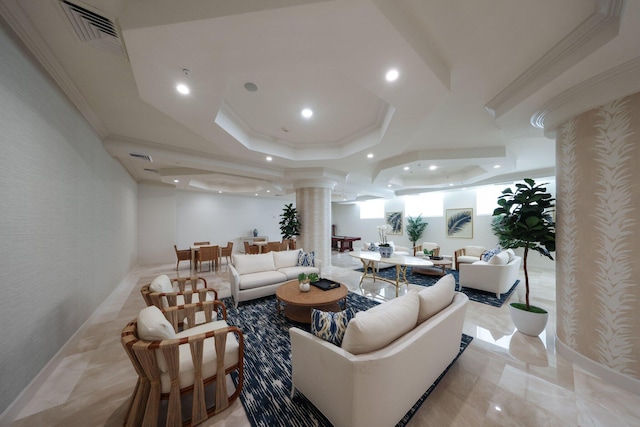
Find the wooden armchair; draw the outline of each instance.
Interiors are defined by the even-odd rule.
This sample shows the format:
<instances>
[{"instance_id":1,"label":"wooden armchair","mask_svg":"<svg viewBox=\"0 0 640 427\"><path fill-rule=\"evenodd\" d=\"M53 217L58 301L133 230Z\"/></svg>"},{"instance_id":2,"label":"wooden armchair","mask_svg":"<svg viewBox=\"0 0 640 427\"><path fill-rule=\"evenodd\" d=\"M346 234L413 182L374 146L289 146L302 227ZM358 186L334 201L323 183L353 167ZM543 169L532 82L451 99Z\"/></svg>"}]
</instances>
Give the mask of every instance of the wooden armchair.
<instances>
[{"instance_id":1,"label":"wooden armchair","mask_svg":"<svg viewBox=\"0 0 640 427\"><path fill-rule=\"evenodd\" d=\"M220 250L220 254L221 258L225 258L228 266L230 263L230 258L232 254L233 244L233 242L228 242L226 247L221 247Z\"/></svg>"},{"instance_id":2,"label":"wooden armchair","mask_svg":"<svg viewBox=\"0 0 640 427\"><path fill-rule=\"evenodd\" d=\"M174 249L176 254L177 260L176 269L178 272L179 268L179 262L181 261L188 260L190 263L190 269L191 267L191 253L190 249L183 250L179 250L177 249L177 245L174 245Z\"/></svg>"},{"instance_id":3,"label":"wooden armchair","mask_svg":"<svg viewBox=\"0 0 640 427\"><path fill-rule=\"evenodd\" d=\"M207 301L168 309L164 312L153 305L140 311L137 319L127 324L121 334L121 343L134 367L138 377L123 423L128 426L157 426L159 419L166 418L166 426L193 426L226 409L240 394L243 384L244 338L241 329L226 324L226 310L221 321L217 319L217 308L222 302ZM171 322L167 319L178 319L178 312L185 313L191 321L183 322L186 328L178 332L177 321ZM237 384L232 391L228 389L227 375L237 373ZM203 323L196 325L197 313L207 320ZM182 404L190 404L191 408L183 411ZM213 388L216 397L211 397L213 393L205 391ZM168 405L161 405L161 400L168 400Z\"/></svg>"},{"instance_id":4,"label":"wooden armchair","mask_svg":"<svg viewBox=\"0 0 640 427\"><path fill-rule=\"evenodd\" d=\"M482 255L485 251L485 248L481 246L467 246L464 248L456 250L454 254L454 258L455 268L459 270L459 265L466 263L472 263L480 260Z\"/></svg>"},{"instance_id":5,"label":"wooden armchair","mask_svg":"<svg viewBox=\"0 0 640 427\"><path fill-rule=\"evenodd\" d=\"M202 272L202 262L209 262L209 271L212 271L212 267L219 268L219 261L220 251L219 246L215 245L216 246L201 246L199 249L199 253L198 262L200 266L200 272Z\"/></svg>"},{"instance_id":6,"label":"wooden armchair","mask_svg":"<svg viewBox=\"0 0 640 427\"><path fill-rule=\"evenodd\" d=\"M420 254L420 255L424 254L424 250L431 251L430 255L435 256L439 256L440 251L440 247L437 243L429 242L424 242L420 245L416 245L414 248L414 257L416 254Z\"/></svg>"},{"instance_id":7,"label":"wooden armchair","mask_svg":"<svg viewBox=\"0 0 640 427\"><path fill-rule=\"evenodd\" d=\"M169 307L176 306L204 301L211 301L219 299L216 289L208 288L206 280L203 277L183 278L170 279L167 275L159 275L150 283L142 286L140 292L147 306L155 306L160 309L165 309ZM204 287L197 288L200 282ZM187 282L189 282L189 288L187 288Z\"/></svg>"}]
</instances>

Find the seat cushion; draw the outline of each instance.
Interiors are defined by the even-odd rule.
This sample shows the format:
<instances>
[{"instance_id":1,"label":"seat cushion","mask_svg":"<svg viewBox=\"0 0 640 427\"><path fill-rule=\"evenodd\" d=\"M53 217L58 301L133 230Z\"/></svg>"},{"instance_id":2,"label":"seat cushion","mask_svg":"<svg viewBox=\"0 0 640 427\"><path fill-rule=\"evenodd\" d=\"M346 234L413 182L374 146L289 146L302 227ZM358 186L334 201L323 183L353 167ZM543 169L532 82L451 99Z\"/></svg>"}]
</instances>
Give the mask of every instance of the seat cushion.
<instances>
[{"instance_id":1,"label":"seat cushion","mask_svg":"<svg viewBox=\"0 0 640 427\"><path fill-rule=\"evenodd\" d=\"M343 349L353 354L359 354L368 353L383 348L416 326L419 309L419 297L417 292L410 292L403 296L379 305L363 312L358 312L354 318L350 320L345 333L342 344Z\"/></svg>"},{"instance_id":2,"label":"seat cushion","mask_svg":"<svg viewBox=\"0 0 640 427\"><path fill-rule=\"evenodd\" d=\"M258 273L243 274L240 278L240 284L239 288L242 290L255 288L259 287L283 282L287 280L287 276L283 273L276 271L263 271Z\"/></svg>"},{"instance_id":3,"label":"seat cushion","mask_svg":"<svg viewBox=\"0 0 640 427\"><path fill-rule=\"evenodd\" d=\"M459 264L464 263L473 263L480 260L480 257L478 256L473 256L463 255L457 257L457 261Z\"/></svg>"},{"instance_id":4,"label":"seat cushion","mask_svg":"<svg viewBox=\"0 0 640 427\"><path fill-rule=\"evenodd\" d=\"M312 309L311 322L311 333L326 341L338 346L342 344L343 337L349 322L355 315L355 312L353 308L349 308L343 311L335 313L322 311L323 310Z\"/></svg>"},{"instance_id":5,"label":"seat cushion","mask_svg":"<svg viewBox=\"0 0 640 427\"><path fill-rule=\"evenodd\" d=\"M171 324L157 307L152 305L143 309L139 313L137 321L137 334L139 339L146 341L155 341L175 338L176 334Z\"/></svg>"},{"instance_id":6,"label":"seat cushion","mask_svg":"<svg viewBox=\"0 0 640 427\"><path fill-rule=\"evenodd\" d=\"M179 385L180 389L193 385L194 379L194 371L190 348L188 344L179 346ZM217 356L215 352L214 338L205 340L203 348L203 357L202 374L205 379L216 374L217 368ZM226 342L224 361L225 368L229 368L238 363L238 343L235 334L228 334ZM221 320L198 326L180 333L180 338L210 331L211 330L227 327L227 323L223 320ZM161 358L157 357L158 365L160 371L160 377L162 392L167 394L170 390L170 379L167 369L166 361L163 360L163 364L160 363ZM156 355L162 350L156 350Z\"/></svg>"},{"instance_id":7,"label":"seat cushion","mask_svg":"<svg viewBox=\"0 0 640 427\"><path fill-rule=\"evenodd\" d=\"M274 260L273 252L263 254L254 254L250 255L242 254L235 254L232 256L233 264L239 275L267 271L276 271Z\"/></svg>"},{"instance_id":8,"label":"seat cushion","mask_svg":"<svg viewBox=\"0 0 640 427\"><path fill-rule=\"evenodd\" d=\"M418 293L420 306L419 305L418 323L422 323L449 305L453 299L455 292L455 278L452 274L448 274L437 281L434 285L425 288Z\"/></svg>"},{"instance_id":9,"label":"seat cushion","mask_svg":"<svg viewBox=\"0 0 640 427\"><path fill-rule=\"evenodd\" d=\"M152 281L149 286L150 291L157 293L169 293L173 292L173 288L171 280L168 276L163 274L155 277Z\"/></svg>"},{"instance_id":10,"label":"seat cushion","mask_svg":"<svg viewBox=\"0 0 640 427\"><path fill-rule=\"evenodd\" d=\"M297 265L299 253L303 251L300 250L286 250L288 251L273 252L275 268L277 270L288 267L293 267Z\"/></svg>"},{"instance_id":11,"label":"seat cushion","mask_svg":"<svg viewBox=\"0 0 640 427\"><path fill-rule=\"evenodd\" d=\"M295 266L293 267L282 268L277 271L285 275L288 280L297 279L299 273L303 273L307 274L314 273L320 274L320 270L316 267L307 267Z\"/></svg>"}]
</instances>

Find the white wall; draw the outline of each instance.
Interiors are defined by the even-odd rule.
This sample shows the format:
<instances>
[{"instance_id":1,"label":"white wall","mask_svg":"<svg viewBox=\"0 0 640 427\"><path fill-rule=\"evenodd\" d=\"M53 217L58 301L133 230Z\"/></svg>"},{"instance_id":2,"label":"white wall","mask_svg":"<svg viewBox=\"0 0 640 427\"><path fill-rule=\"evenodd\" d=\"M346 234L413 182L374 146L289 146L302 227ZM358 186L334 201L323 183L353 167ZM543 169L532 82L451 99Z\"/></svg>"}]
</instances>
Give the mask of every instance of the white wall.
<instances>
[{"instance_id":1,"label":"white wall","mask_svg":"<svg viewBox=\"0 0 640 427\"><path fill-rule=\"evenodd\" d=\"M290 199L233 196L192 191L177 190L172 187L149 184L139 184L140 233L139 240L140 265L171 262L176 260L173 244L177 245L179 249L186 249L196 241L209 241L213 244L224 246L230 241L234 242L234 252L242 250L241 237L251 237L253 230L257 229L260 235L276 241L282 239L278 223L285 204L294 202Z\"/></svg>"},{"instance_id":2,"label":"white wall","mask_svg":"<svg viewBox=\"0 0 640 427\"><path fill-rule=\"evenodd\" d=\"M137 186L122 166L105 151L100 140L77 110L14 40L4 21L0 20L0 176L0 227L2 239L0 245L0 324L0 362L0 413L4 412L28 384L114 289L135 265L136 249Z\"/></svg>"}]
</instances>

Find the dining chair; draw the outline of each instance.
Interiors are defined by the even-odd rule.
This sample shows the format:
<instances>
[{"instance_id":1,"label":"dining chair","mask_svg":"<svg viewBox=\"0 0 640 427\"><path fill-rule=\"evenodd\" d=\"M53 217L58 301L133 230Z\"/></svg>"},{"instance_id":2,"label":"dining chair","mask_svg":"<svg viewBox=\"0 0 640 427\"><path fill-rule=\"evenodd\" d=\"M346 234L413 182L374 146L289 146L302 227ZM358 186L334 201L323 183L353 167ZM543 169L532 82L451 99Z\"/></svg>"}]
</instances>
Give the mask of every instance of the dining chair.
<instances>
[{"instance_id":1,"label":"dining chair","mask_svg":"<svg viewBox=\"0 0 640 427\"><path fill-rule=\"evenodd\" d=\"M228 242L226 247L222 247L220 250L220 256L225 258L228 266L230 263L230 258L232 253L233 243L234 242Z\"/></svg>"},{"instance_id":2,"label":"dining chair","mask_svg":"<svg viewBox=\"0 0 640 427\"><path fill-rule=\"evenodd\" d=\"M268 242L264 248L263 251L263 253L267 253L273 251L280 251L281 246L280 242Z\"/></svg>"},{"instance_id":3,"label":"dining chair","mask_svg":"<svg viewBox=\"0 0 640 427\"><path fill-rule=\"evenodd\" d=\"M218 268L219 264L219 260L220 250L218 245L212 246L201 246L199 250L199 256L198 261L200 265L200 272L202 272L202 262L210 262L210 267L209 271L212 271L212 263L214 268Z\"/></svg>"},{"instance_id":4,"label":"dining chair","mask_svg":"<svg viewBox=\"0 0 640 427\"><path fill-rule=\"evenodd\" d=\"M194 242L194 246L210 245L210 241L202 241L200 242Z\"/></svg>"},{"instance_id":5,"label":"dining chair","mask_svg":"<svg viewBox=\"0 0 640 427\"><path fill-rule=\"evenodd\" d=\"M191 253L190 249L180 250L178 250L176 245L174 243L174 248L176 255L177 259L176 270L179 270L179 262L181 261L188 260L190 263L190 269L191 267Z\"/></svg>"}]
</instances>

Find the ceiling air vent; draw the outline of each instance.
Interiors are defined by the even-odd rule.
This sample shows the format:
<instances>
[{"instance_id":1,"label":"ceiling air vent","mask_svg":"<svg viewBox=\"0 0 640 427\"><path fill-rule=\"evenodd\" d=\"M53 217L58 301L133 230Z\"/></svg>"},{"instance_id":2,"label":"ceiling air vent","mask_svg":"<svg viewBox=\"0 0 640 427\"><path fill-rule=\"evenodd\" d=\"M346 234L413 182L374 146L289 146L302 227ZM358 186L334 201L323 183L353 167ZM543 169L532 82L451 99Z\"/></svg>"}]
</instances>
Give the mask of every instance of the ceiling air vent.
<instances>
[{"instance_id":1,"label":"ceiling air vent","mask_svg":"<svg viewBox=\"0 0 640 427\"><path fill-rule=\"evenodd\" d=\"M152 160L150 156L148 155L133 153L129 153L130 156L137 159L143 160L148 162L152 162Z\"/></svg>"},{"instance_id":2,"label":"ceiling air vent","mask_svg":"<svg viewBox=\"0 0 640 427\"><path fill-rule=\"evenodd\" d=\"M118 28L114 22L107 18L70 2L65 0L60 1L61 6L67 16L74 31L81 41L86 42L97 48L126 58L126 52L119 36Z\"/></svg>"},{"instance_id":3,"label":"ceiling air vent","mask_svg":"<svg viewBox=\"0 0 640 427\"><path fill-rule=\"evenodd\" d=\"M144 171L150 172L153 173L159 174L159 171L155 169L145 168L144 167Z\"/></svg>"}]
</instances>

